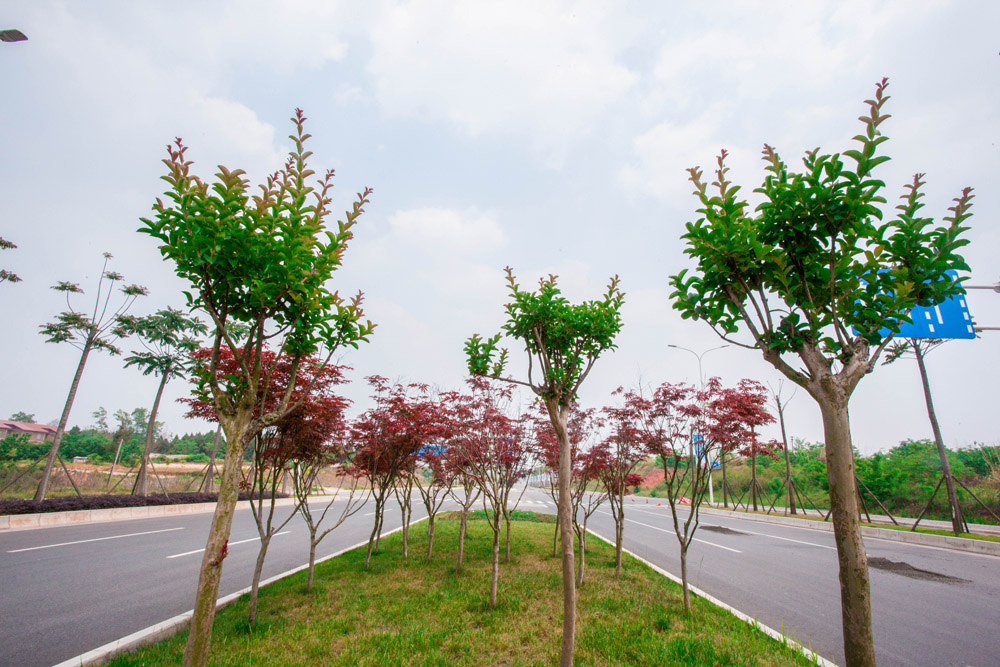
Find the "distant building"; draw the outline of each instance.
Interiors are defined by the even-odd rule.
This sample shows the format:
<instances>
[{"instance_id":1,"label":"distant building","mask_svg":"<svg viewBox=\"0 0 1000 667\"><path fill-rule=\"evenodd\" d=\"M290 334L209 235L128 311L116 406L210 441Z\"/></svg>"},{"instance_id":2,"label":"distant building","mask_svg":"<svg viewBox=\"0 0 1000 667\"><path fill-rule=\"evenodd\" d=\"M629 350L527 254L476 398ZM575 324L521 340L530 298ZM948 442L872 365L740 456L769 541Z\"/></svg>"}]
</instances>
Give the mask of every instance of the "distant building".
<instances>
[{"instance_id":1,"label":"distant building","mask_svg":"<svg viewBox=\"0 0 1000 667\"><path fill-rule=\"evenodd\" d=\"M30 442L54 441L56 432L56 427L37 424L33 424L4 420L0 420L0 439L5 438L11 435L27 435Z\"/></svg>"}]
</instances>

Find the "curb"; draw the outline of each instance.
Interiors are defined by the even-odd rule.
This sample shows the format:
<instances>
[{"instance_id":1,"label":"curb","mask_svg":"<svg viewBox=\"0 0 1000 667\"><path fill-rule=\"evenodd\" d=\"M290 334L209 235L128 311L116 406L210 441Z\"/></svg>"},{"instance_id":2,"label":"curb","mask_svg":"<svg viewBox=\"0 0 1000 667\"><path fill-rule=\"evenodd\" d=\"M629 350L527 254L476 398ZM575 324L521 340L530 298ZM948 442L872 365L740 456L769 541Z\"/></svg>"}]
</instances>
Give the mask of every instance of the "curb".
<instances>
[{"instance_id":1,"label":"curb","mask_svg":"<svg viewBox=\"0 0 1000 667\"><path fill-rule=\"evenodd\" d=\"M807 659L822 667L838 667L835 663L823 657L782 633L767 626L696 587L688 585L689 592L702 598L708 602L732 614L752 627L796 651L800 651ZM681 579L660 567L650 562L624 547L621 551L629 555L661 575L682 586ZM605 543L614 547L614 542L594 532L588 528L587 532Z\"/></svg>"},{"instance_id":2,"label":"curb","mask_svg":"<svg viewBox=\"0 0 1000 667\"><path fill-rule=\"evenodd\" d=\"M862 537L900 542L916 545L954 550L981 555L1000 557L1000 542L996 542L889 529L876 527L861 526ZM791 517L766 515L721 509L703 505L698 512L702 515L717 515L766 523L803 528L825 532L833 532L833 524L829 522L795 518ZM642 496L632 496L632 498L647 498ZM635 502L636 505L647 504ZM666 504L661 500L659 504Z\"/></svg>"},{"instance_id":3,"label":"curb","mask_svg":"<svg viewBox=\"0 0 1000 667\"><path fill-rule=\"evenodd\" d=\"M75 525L102 522L152 518L166 516L212 512L216 508L217 502L193 503L99 509L28 514L0 515L0 532L36 529L56 526ZM277 507L296 503L295 498L282 498L275 501ZM237 502L236 510L250 508L250 500Z\"/></svg>"},{"instance_id":4,"label":"curb","mask_svg":"<svg viewBox=\"0 0 1000 667\"><path fill-rule=\"evenodd\" d=\"M131 652L145 645L167 639L186 629L193 615L193 609L161 622L54 665L54 667L81 667L104 664L117 656ZM251 588L247 587L220 598L216 601L216 612L235 602L242 596L250 592ZM260 582L260 588L308 569L308 563L298 567L276 575ZM316 565L368 544L368 540L356 544L315 560ZM401 526L381 534L381 538L403 530ZM411 527L427 519L425 517L409 523Z\"/></svg>"}]
</instances>

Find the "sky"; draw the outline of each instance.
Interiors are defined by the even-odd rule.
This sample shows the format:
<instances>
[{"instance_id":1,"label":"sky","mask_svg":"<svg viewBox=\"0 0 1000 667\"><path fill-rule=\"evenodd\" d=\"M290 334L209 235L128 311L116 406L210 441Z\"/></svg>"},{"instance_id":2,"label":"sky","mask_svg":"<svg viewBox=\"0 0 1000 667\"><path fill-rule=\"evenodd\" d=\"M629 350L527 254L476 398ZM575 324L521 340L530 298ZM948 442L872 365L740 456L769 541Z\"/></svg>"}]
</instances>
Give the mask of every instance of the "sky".
<instances>
[{"instance_id":1,"label":"sky","mask_svg":"<svg viewBox=\"0 0 1000 667\"><path fill-rule=\"evenodd\" d=\"M135 231L164 189L166 144L181 136L197 173L209 179L220 165L243 168L256 183L284 163L294 108L305 109L315 169L336 169L333 210L343 212L366 185L375 189L332 286L344 293L364 291L366 315L379 325L370 343L342 355L353 382L345 390L359 411L370 405L363 377L373 374L450 389L460 388L467 372L461 345L473 332L489 336L502 326L507 264L525 287L552 273L572 301L597 298L616 274L626 297L617 351L600 357L579 398L589 408L613 403L613 389L666 381L698 383L699 369L732 385L746 376L778 388L781 376L754 351L724 345L707 324L682 320L669 301L668 277L689 265L680 236L698 207L685 168L712 165L721 148L729 151L730 177L748 193L764 178L759 150L768 142L793 166L808 149L847 150L877 81L889 77L887 164L879 168L891 205L915 172L926 173L926 212L939 219L966 185L976 193L965 256L971 268L968 284L998 283L1000 135L1000 4L984 1L663 3L633 2L259 1L168 2L0 0L0 29L19 28L29 41L0 44L0 235L19 248L0 251L0 265L24 280L0 285L0 419L24 410L44 424L59 418L80 354L71 346L45 343L38 328L66 308L56 281L76 281L87 293L74 306L90 309L106 251L114 256L109 267L150 290L131 310L138 315L184 304L181 281L150 238ZM978 340L948 342L928 356L928 372L945 441L952 448L1000 441L996 405L1000 331L985 331ZM864 377L850 403L854 444L864 454L931 435L916 362L905 358ZM86 366L69 424L92 425L92 411L151 407L158 380L123 367L121 358L95 353ZM785 411L789 436L817 442L823 438L819 408L800 388ZM186 382L168 383L160 414L171 434L209 430L210 424L183 419ZM967 298L977 325L1000 326L1000 293L972 289ZM512 346L515 373L524 357Z\"/></svg>"}]
</instances>

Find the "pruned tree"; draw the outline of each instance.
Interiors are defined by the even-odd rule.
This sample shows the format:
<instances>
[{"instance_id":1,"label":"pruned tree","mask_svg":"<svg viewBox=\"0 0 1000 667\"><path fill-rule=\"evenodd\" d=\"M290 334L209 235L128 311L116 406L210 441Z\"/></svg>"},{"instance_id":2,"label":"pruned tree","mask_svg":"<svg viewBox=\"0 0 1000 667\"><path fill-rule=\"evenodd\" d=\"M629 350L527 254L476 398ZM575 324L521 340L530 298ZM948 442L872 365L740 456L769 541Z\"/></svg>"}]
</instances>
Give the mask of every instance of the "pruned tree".
<instances>
[{"instance_id":1,"label":"pruned tree","mask_svg":"<svg viewBox=\"0 0 1000 667\"><path fill-rule=\"evenodd\" d=\"M13 282L11 283L21 282L21 278L15 274L4 269L0 269L0 282ZM16 249L17 245L0 237L0 250L7 249Z\"/></svg>"},{"instance_id":2,"label":"pruned tree","mask_svg":"<svg viewBox=\"0 0 1000 667\"><path fill-rule=\"evenodd\" d=\"M206 334L207 328L197 317L189 316L178 310L168 308L144 317L122 317L123 328L140 341L143 350L134 352L125 358L125 367L136 366L146 375L161 376L150 414L135 492L144 496L148 494L148 484L147 469L153 444L156 419L163 392L170 379L185 377L191 368L191 353L198 349L199 343L197 336Z\"/></svg>"},{"instance_id":3,"label":"pruned tree","mask_svg":"<svg viewBox=\"0 0 1000 667\"><path fill-rule=\"evenodd\" d=\"M449 445L445 452L445 464L453 481L449 491L450 495L460 506L460 516L459 539L456 567L456 574L461 573L463 567L465 539L467 531L468 516L470 511L482 493L481 487L476 483L476 471L470 464L463 447ZM461 429L455 427L450 435L450 442L461 437ZM449 403L458 395L454 393L449 399Z\"/></svg>"},{"instance_id":4,"label":"pruned tree","mask_svg":"<svg viewBox=\"0 0 1000 667\"><path fill-rule=\"evenodd\" d=\"M455 421L462 425L453 439L450 447L459 449L477 484L481 488L486 518L493 532L491 570L491 586L488 607L496 608L498 592L500 537L505 518L505 507L509 501L512 487L527 474L530 467L530 445L526 420L516 413L512 399L512 387L493 382L481 377L472 377L468 381L471 393L457 398L454 405Z\"/></svg>"},{"instance_id":5,"label":"pruned tree","mask_svg":"<svg viewBox=\"0 0 1000 667\"><path fill-rule=\"evenodd\" d=\"M308 528L310 542L307 582L307 591L312 589L314 577L316 550L322 540L365 506L370 496L370 488L360 486L362 478L354 468L354 452L347 434L347 426L344 411L350 401L337 396L316 399L317 408L307 420L300 420L304 426L294 438L298 445L291 471L293 488L299 510ZM322 472L331 469L337 472L337 486L331 498L317 514L307 501L317 486ZM331 525L323 525L335 503L341 503L339 513L335 513Z\"/></svg>"},{"instance_id":6,"label":"pruned tree","mask_svg":"<svg viewBox=\"0 0 1000 667\"><path fill-rule=\"evenodd\" d=\"M451 492L458 470L449 464L448 447L445 443L450 439L454 429L442 396L434 403L438 413L434 416L439 429L433 441L424 445L418 453L417 465L413 473L413 479L428 517L427 534L428 538L426 561L430 562L433 550L435 522L438 513Z\"/></svg>"},{"instance_id":7,"label":"pruned tree","mask_svg":"<svg viewBox=\"0 0 1000 667\"><path fill-rule=\"evenodd\" d=\"M878 152L888 137L882 133L887 80L881 81L861 118L863 132L855 137L859 147L834 154L823 154L817 149L806 153L801 173L790 170L771 146L765 145L763 153L767 174L758 192L764 200L753 212L729 179L724 152L720 155L711 194L699 168L688 170L700 204L698 220L688 223L683 238L696 267L671 277L674 305L684 317L706 321L726 341L756 350L783 375L806 390L818 404L823 418L831 506L839 564L845 656L848 666L875 665L867 559L861 537L849 419L849 401L861 378L872 370L913 306L932 306L959 292L962 286L946 272L969 269L958 250L969 242L963 237L972 201L971 187L963 190L941 226L920 213L924 174L914 175L893 218L883 213L885 183L874 176L874 169L891 158ZM747 333L742 342L735 337L742 328Z\"/></svg>"},{"instance_id":8,"label":"pruned tree","mask_svg":"<svg viewBox=\"0 0 1000 667\"><path fill-rule=\"evenodd\" d=\"M608 500L615 525L615 575L621 577L624 527L625 521L624 498L629 489L640 484L643 478L633 472L636 466L648 455L642 441L641 433L634 420L636 416L626 407L609 407L604 407L605 421L609 424L611 432L602 445L606 450L606 464L601 470L600 481L608 496ZM623 394L623 389L619 388L614 394Z\"/></svg>"},{"instance_id":9,"label":"pruned tree","mask_svg":"<svg viewBox=\"0 0 1000 667\"><path fill-rule=\"evenodd\" d=\"M600 482L608 463L609 451L601 445L597 445L584 452L579 453L573 473L572 487L573 497L573 526L577 539L579 555L577 566L577 576L575 584L578 589L583 585L585 573L587 541L587 526L589 519L608 498L608 491Z\"/></svg>"},{"instance_id":10,"label":"pruned tree","mask_svg":"<svg viewBox=\"0 0 1000 667\"><path fill-rule=\"evenodd\" d=\"M533 449L536 460L541 464L548 480L545 490L558 508L559 504L559 467L560 443L544 406L540 404L538 413L532 415L533 437ZM567 421L567 433L570 444L570 457L573 470L577 470L577 463L580 450L595 444L593 441L603 424L593 408L582 409L577 403L573 403ZM557 513L553 542L553 557L558 556L558 545L560 530L560 521Z\"/></svg>"},{"instance_id":11,"label":"pruned tree","mask_svg":"<svg viewBox=\"0 0 1000 667\"><path fill-rule=\"evenodd\" d=\"M510 300L506 307L507 320L501 333L485 340L475 334L465 344L470 374L476 376L489 376L530 388L544 403L560 444L559 471L559 515L562 544L563 624L560 667L572 667L575 638L576 604L571 498L570 487L572 465L567 425L571 405L576 400L580 388L599 356L615 347L614 340L622 326L620 312L624 299L616 277L612 278L602 298L574 305L563 296L553 275L540 280L538 290L534 292L522 290L516 281L511 269L507 266L506 271ZM508 353L497 346L503 334L523 345L528 359L527 380L520 380L504 375Z\"/></svg>"},{"instance_id":12,"label":"pruned tree","mask_svg":"<svg viewBox=\"0 0 1000 667\"><path fill-rule=\"evenodd\" d=\"M364 567L368 570L373 552L377 550L381 535L386 503L390 494L394 493L399 479L404 476L414 467L418 453L425 440L425 423L418 414L420 406L414 405L427 390L426 386L391 384L385 377L371 376L366 379L372 387L375 406L364 412L351 424L350 435L355 452L355 467L369 482L375 502L374 525L368 543Z\"/></svg>"},{"instance_id":13,"label":"pruned tree","mask_svg":"<svg viewBox=\"0 0 1000 667\"><path fill-rule=\"evenodd\" d=\"M754 511L758 510L758 495L761 490L757 478L757 456L764 455L777 460L776 451L778 444L774 441L762 441L758 429L762 426L773 423L776 419L766 410L767 390L761 383L747 379L741 379L736 387L727 388L718 386L709 399L704 415L709 433L703 434L703 438L712 437L713 447L724 464L724 455L735 454L751 461L751 479L749 494ZM724 488L726 483L724 476L723 482Z\"/></svg>"},{"instance_id":14,"label":"pruned tree","mask_svg":"<svg viewBox=\"0 0 1000 667\"><path fill-rule=\"evenodd\" d=\"M691 611L687 566L688 550L698 527L700 505L707 491L709 467L701 465L711 461L714 440L705 437L706 443L695 456L691 443L692 435L702 413L699 403L719 387L718 378L712 378L700 393L687 385L663 383L646 395L640 390L629 391L624 396L624 409L629 414L629 421L635 424L642 442L651 455L657 456L663 469L666 494L676 537L679 543L683 602L686 610ZM679 512L680 506L686 500L690 507L687 516L682 518Z\"/></svg>"},{"instance_id":15,"label":"pruned tree","mask_svg":"<svg viewBox=\"0 0 1000 667\"><path fill-rule=\"evenodd\" d=\"M221 166L212 185L193 174L181 139L168 147L166 182L170 189L153 205L154 217L142 220L140 231L157 240L161 254L174 263L177 275L191 284L187 306L205 311L214 326L210 358L198 375L200 391L212 401L226 437L225 459L216 509L212 519L201 568L184 665L201 667L207 663L219 583L239 489L240 465L246 447L257 433L278 423L299 406L292 396L303 360L317 353L325 364L344 346L356 347L369 339L375 325L363 320L362 295L346 301L327 286L339 266L371 190L360 192L344 220L328 226L332 169L314 183L315 172L307 165L305 115L297 109L294 116L293 148L284 167L268 177L253 196L243 170ZM287 388L271 410L261 410L278 359L290 359ZM240 372L221 381L217 374L222 348L232 351ZM275 354L273 363L267 364L262 350L266 340ZM300 402L312 388L303 387Z\"/></svg>"},{"instance_id":16,"label":"pruned tree","mask_svg":"<svg viewBox=\"0 0 1000 667\"><path fill-rule=\"evenodd\" d=\"M135 284L125 285L120 288L122 299L117 307L112 307L111 301L116 283L124 283L124 277L119 273L107 269L111 254L105 252L103 265L97 288L93 311L89 314L74 309L70 301L70 294L84 294L84 290L76 283L61 281L51 288L65 294L67 310L59 314L54 321L41 326L41 334L46 337L46 342L59 343L67 342L82 352L66 400L34 499L38 503L44 499L61 442L89 355L94 350L107 352L113 356L122 353L117 344L119 339L128 335L127 329L122 326L122 318L138 298L147 294L146 288Z\"/></svg>"}]
</instances>

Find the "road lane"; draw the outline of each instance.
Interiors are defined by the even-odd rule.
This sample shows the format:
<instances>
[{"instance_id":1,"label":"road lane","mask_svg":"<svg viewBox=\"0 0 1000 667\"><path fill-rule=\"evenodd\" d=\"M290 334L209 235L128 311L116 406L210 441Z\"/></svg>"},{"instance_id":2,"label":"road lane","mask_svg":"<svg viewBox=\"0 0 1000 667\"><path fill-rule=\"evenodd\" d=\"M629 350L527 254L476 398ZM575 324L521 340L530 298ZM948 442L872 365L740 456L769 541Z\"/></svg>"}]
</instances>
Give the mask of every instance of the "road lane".
<instances>
[{"instance_id":1,"label":"road lane","mask_svg":"<svg viewBox=\"0 0 1000 667\"><path fill-rule=\"evenodd\" d=\"M185 552L202 553L212 513L206 513L57 527L0 534L0 665L49 666L192 609L201 556L167 558ZM220 597L249 586L259 546L259 537L250 509L236 511L219 591ZM308 528L297 516L283 530L284 534L271 542L263 573L265 579L308 562ZM317 559L368 539L371 529L371 519L355 515L334 531L318 546ZM388 531L400 526L399 512L389 511L383 529ZM291 506L278 508L276 526L291 512ZM423 518L422 507L415 503L412 520ZM58 548L37 548L66 542Z\"/></svg>"}]
</instances>

